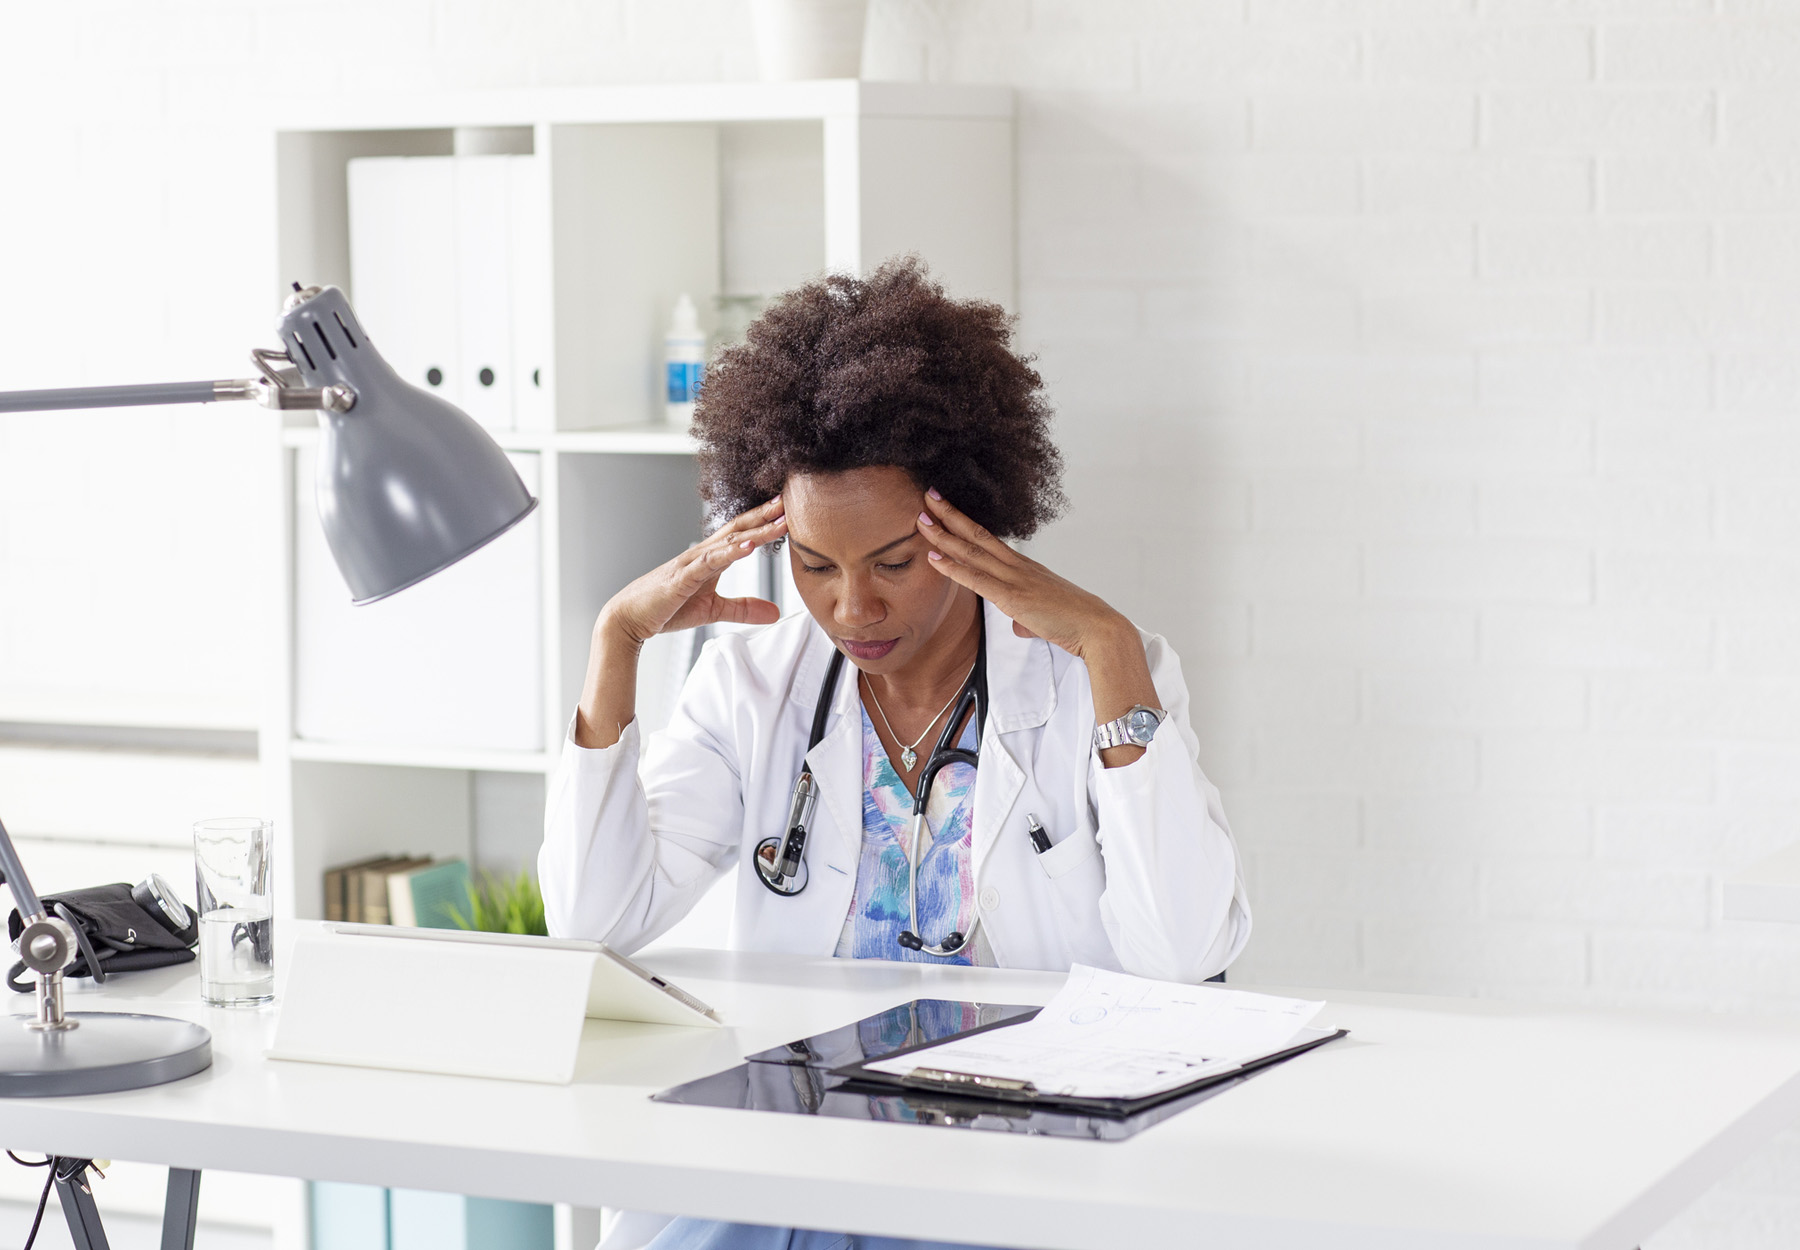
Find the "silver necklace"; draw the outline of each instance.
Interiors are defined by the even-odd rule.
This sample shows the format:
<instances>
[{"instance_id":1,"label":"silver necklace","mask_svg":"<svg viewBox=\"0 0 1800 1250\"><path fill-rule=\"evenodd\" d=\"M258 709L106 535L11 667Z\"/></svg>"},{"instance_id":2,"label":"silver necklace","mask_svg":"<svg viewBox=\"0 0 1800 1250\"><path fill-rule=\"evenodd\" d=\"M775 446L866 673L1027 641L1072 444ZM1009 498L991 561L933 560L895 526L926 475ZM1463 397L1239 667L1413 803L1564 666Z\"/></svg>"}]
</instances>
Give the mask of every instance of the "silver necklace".
<instances>
[{"instance_id":1,"label":"silver necklace","mask_svg":"<svg viewBox=\"0 0 1800 1250\"><path fill-rule=\"evenodd\" d=\"M917 760L916 748L931 731L942 717L960 697L967 685L969 675L974 673L974 664L952 697L936 715L912 744L902 745L901 760L905 771L911 772ZM872 682L864 677L872 699L885 727L895 742L899 742L898 734L893 730L874 690Z\"/></svg>"}]
</instances>

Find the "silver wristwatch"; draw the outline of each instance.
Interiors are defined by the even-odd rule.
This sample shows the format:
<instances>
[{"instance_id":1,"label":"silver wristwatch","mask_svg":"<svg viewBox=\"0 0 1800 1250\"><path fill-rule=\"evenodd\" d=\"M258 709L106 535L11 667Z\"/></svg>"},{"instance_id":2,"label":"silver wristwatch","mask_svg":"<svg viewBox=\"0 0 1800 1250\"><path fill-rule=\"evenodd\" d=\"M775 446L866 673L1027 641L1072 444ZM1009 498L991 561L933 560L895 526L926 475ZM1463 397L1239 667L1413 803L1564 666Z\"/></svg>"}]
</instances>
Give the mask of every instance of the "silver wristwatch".
<instances>
[{"instance_id":1,"label":"silver wristwatch","mask_svg":"<svg viewBox=\"0 0 1800 1250\"><path fill-rule=\"evenodd\" d=\"M1103 750L1117 746L1128 745L1149 746L1161 721L1167 716L1166 711L1142 705L1135 705L1119 718L1097 726L1094 732L1095 750Z\"/></svg>"}]
</instances>

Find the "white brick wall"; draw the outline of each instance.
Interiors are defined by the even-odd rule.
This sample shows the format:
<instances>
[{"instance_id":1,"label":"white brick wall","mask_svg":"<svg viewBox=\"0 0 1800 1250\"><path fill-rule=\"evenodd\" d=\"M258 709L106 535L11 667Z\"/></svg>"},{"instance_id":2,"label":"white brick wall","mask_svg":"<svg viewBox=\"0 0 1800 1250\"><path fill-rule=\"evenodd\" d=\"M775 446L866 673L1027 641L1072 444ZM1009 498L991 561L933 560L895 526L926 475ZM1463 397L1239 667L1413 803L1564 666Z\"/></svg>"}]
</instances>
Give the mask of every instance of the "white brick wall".
<instances>
[{"instance_id":1,"label":"white brick wall","mask_svg":"<svg viewBox=\"0 0 1800 1250\"><path fill-rule=\"evenodd\" d=\"M1250 862L1259 920L1244 977L1586 1002L1800 1011L1800 931L1721 920L1719 878L1800 837L1800 423L1800 215L1800 5L1747 0L873 0L867 64L872 76L1006 82L1017 86L1021 331L1056 391L1075 507L1037 551L1173 640L1185 658L1209 759ZM0 54L0 285L0 386L215 374L266 337L270 199L261 117L292 93L382 83L476 86L749 76L746 14L735 0L392 0L279 5L263 0L93 0L13 12ZM254 711L255 656L193 604L193 589L242 584L257 558L230 527L187 523L164 541L227 575L150 577L142 529L111 550L80 526L156 517L172 494L245 504L251 446L183 413L137 436L90 417L0 431L0 691L157 700L186 671L222 720ZM1752 1250L1800 1240L1800 1137L1790 1137L1711 1195L1652 1245ZM79 475L99 431L120 457L84 496L41 490L40 466ZM24 623L13 605L73 587L83 608L61 627ZM1150 528L1119 524L1116 496L1167 500Z\"/></svg>"}]
</instances>

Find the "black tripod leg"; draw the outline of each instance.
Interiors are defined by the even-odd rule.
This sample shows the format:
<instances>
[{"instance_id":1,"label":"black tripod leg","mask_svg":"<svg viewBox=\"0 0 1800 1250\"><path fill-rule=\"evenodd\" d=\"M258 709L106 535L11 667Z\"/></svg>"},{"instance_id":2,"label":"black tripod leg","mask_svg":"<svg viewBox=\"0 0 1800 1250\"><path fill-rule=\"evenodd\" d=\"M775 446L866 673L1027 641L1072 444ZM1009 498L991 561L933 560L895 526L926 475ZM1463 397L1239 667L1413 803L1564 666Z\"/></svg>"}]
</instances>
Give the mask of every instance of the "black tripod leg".
<instances>
[{"instance_id":1,"label":"black tripod leg","mask_svg":"<svg viewBox=\"0 0 1800 1250\"><path fill-rule=\"evenodd\" d=\"M56 1174L55 1187L76 1250L110 1250L95 1201L85 1182L88 1160L54 1158L51 1165Z\"/></svg>"},{"instance_id":2,"label":"black tripod leg","mask_svg":"<svg viewBox=\"0 0 1800 1250\"><path fill-rule=\"evenodd\" d=\"M180 1169L171 1167L169 1171L162 1231L161 1250L193 1250L197 1218L197 1205L201 1174L199 1170Z\"/></svg>"}]
</instances>

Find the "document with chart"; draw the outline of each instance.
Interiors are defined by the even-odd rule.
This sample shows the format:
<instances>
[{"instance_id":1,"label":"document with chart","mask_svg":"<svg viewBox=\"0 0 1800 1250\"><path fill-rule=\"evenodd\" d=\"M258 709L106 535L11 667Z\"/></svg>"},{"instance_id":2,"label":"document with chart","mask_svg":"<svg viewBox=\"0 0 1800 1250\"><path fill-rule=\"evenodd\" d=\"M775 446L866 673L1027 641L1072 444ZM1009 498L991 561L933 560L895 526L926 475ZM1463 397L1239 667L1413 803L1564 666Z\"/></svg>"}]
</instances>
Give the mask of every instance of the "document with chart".
<instances>
[{"instance_id":1,"label":"document with chart","mask_svg":"<svg viewBox=\"0 0 1800 1250\"><path fill-rule=\"evenodd\" d=\"M1306 1027L1326 1004L1202 985L1160 982L1077 964L1055 999L1027 1022L981 1031L860 1065L863 1073L968 1085L971 1089L1082 1099L1133 1100L1152 1096L1236 1071L1311 1039L1317 1032Z\"/></svg>"}]
</instances>

